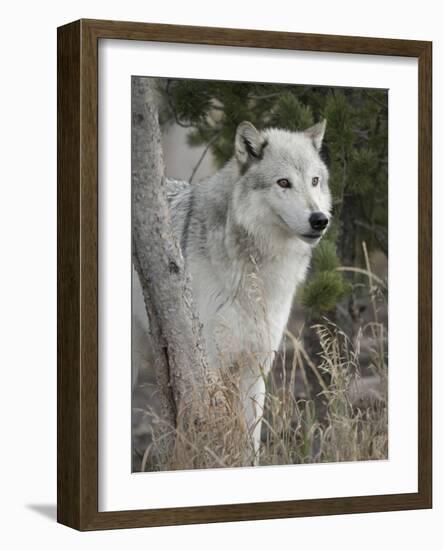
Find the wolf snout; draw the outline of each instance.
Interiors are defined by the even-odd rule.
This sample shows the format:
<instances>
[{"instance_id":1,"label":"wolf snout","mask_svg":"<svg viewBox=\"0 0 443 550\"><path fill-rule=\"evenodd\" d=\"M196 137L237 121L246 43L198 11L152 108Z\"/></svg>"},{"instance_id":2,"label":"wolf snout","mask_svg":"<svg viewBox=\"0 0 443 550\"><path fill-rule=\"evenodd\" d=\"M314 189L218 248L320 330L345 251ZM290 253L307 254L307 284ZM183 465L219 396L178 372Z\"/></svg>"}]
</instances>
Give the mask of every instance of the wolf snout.
<instances>
[{"instance_id":1,"label":"wolf snout","mask_svg":"<svg viewBox=\"0 0 443 550\"><path fill-rule=\"evenodd\" d=\"M327 226L329 221L326 215L321 212L314 212L310 215L309 220L309 222L312 228L313 229L317 231L321 231L325 229Z\"/></svg>"}]
</instances>

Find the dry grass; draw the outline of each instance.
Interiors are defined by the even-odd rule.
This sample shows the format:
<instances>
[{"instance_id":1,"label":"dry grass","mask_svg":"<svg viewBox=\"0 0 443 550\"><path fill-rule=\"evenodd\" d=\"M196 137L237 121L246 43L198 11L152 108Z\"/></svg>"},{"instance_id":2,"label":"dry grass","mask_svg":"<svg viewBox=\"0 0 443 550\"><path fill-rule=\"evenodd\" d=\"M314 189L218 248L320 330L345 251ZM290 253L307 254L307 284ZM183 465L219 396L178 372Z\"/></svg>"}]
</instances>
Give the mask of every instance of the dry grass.
<instances>
[{"instance_id":1,"label":"dry grass","mask_svg":"<svg viewBox=\"0 0 443 550\"><path fill-rule=\"evenodd\" d=\"M363 379L359 361L359 346L354 346L346 335L333 323L315 326L321 349L319 366L308 357L298 339L287 333L293 349L292 366L288 376L286 369L278 382L271 376L268 382L268 392L264 415L265 435L261 450L260 465L332 462L386 459L388 454L387 384L386 362L379 359L377 348L373 350L373 360L370 367L372 375ZM312 369L322 389L318 395L301 398L296 396L294 390L297 371L301 370L301 377L307 383L307 369ZM382 338L383 326L370 326L369 331L377 330ZM365 331L361 331L357 343L363 338Z\"/></svg>"},{"instance_id":2,"label":"dry grass","mask_svg":"<svg viewBox=\"0 0 443 550\"><path fill-rule=\"evenodd\" d=\"M141 464L141 471L164 470L181 470L232 467L251 465L253 460L253 445L244 420L244 415L241 407L240 392L235 369L225 370L222 378L209 385L207 389L210 399L209 404L201 403L197 398L191 400L191 404L178 415L178 426L167 426L152 407L147 411L152 429L152 441L145 451ZM173 434L174 444L169 456L165 457L164 447L160 438L168 437Z\"/></svg>"},{"instance_id":3,"label":"dry grass","mask_svg":"<svg viewBox=\"0 0 443 550\"><path fill-rule=\"evenodd\" d=\"M287 332L281 358L288 354L292 356L289 369L283 368L277 376L273 373L268 377L259 464L274 465L386 459L388 454L387 367L385 360L378 355L385 345L378 340L383 338L384 326L372 323L360 332L355 346L337 326L330 323L313 327L319 339L321 350L318 366L309 358L298 338ZM175 435L175 447L170 461L159 460L158 451L160 446L155 434L162 421L154 412L150 411L153 429L153 439L143 458L142 471L157 469L172 470L249 466L254 462L253 447L244 424L235 373L230 372L223 384L212 390L213 399L222 391L231 408L222 416L215 416L211 407L207 412L207 424L168 427ZM362 376L359 360L359 344L368 331L372 339L375 331L378 339L373 342L370 376ZM310 395L307 369L314 371L322 390L317 396ZM296 391L297 382L302 379L302 390Z\"/></svg>"},{"instance_id":4,"label":"dry grass","mask_svg":"<svg viewBox=\"0 0 443 550\"><path fill-rule=\"evenodd\" d=\"M316 333L320 352L311 358L303 346L301 337L286 331L281 351L267 380L259 464L263 466L268 465L373 460L388 459L388 420L387 331L383 323L379 321L378 306L387 293L384 284L371 273L367 257L368 270L360 270L360 276L367 278L371 318L358 332L352 341L339 327L325 318L323 323L308 328ZM141 471L249 466L257 462L244 420L236 368L225 369L221 379L208 388L212 404L221 397L226 406L222 409L210 406L202 412L206 422L193 423L182 419L194 417L192 409L181 416L177 428L165 425L152 409L148 409L153 439L143 455ZM168 457L162 455L162 445L158 438L173 434L175 443ZM314 377L321 392L314 392L308 380ZM195 403L201 419L201 403ZM361 359L364 354L364 367Z\"/></svg>"}]
</instances>

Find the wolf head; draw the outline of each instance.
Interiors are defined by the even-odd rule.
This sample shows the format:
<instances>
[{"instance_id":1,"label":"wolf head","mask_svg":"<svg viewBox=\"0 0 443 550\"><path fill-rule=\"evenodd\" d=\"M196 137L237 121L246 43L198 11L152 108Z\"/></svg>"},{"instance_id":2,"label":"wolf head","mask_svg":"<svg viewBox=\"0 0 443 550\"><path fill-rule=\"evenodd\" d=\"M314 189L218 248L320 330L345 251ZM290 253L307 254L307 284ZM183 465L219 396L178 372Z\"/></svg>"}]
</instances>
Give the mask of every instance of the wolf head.
<instances>
[{"instance_id":1,"label":"wolf head","mask_svg":"<svg viewBox=\"0 0 443 550\"><path fill-rule=\"evenodd\" d=\"M328 185L328 171L320 156L321 147L326 127L326 121L324 120L304 131L294 132L273 128L259 131L249 122L242 122L237 129L235 141L235 157L239 166L239 178L234 191L235 209L237 221L251 234L264 237L272 231L275 236L276 230L283 239L297 238L311 245L317 244L325 232L330 219L331 197Z\"/></svg>"}]
</instances>

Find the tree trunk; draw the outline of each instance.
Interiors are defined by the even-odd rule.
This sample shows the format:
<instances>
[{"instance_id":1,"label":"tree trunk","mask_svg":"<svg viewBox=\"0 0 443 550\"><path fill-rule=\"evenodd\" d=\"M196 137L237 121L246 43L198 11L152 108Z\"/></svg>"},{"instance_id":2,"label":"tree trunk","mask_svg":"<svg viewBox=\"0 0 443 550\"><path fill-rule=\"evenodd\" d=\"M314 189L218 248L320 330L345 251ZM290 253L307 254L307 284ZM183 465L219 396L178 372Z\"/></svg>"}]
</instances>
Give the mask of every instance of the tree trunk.
<instances>
[{"instance_id":1,"label":"tree trunk","mask_svg":"<svg viewBox=\"0 0 443 550\"><path fill-rule=\"evenodd\" d=\"M344 194L341 216L342 222L339 255L342 266L355 266L356 262L357 239L357 231L356 220L359 216L359 205L354 195L348 194ZM348 319L342 318L340 325L354 341L361 323L361 317L358 305L354 291L353 290L347 300L347 308L349 315ZM346 275L352 284L355 277L353 273Z\"/></svg>"},{"instance_id":2,"label":"tree trunk","mask_svg":"<svg viewBox=\"0 0 443 550\"><path fill-rule=\"evenodd\" d=\"M223 399L211 400L211 379L209 375L199 320L194 307L189 277L186 272L183 256L172 229L169 207L166 198L163 154L155 98L151 79L140 77L132 77L132 150L133 260L140 279L155 348L157 374L163 393L163 414L167 424L176 426L177 430L164 429L163 437L170 440L166 448L171 452L171 438L175 437L179 429L185 432L190 427L202 426L208 423L208 414L215 406L223 407ZM203 467L197 463L192 467Z\"/></svg>"}]
</instances>

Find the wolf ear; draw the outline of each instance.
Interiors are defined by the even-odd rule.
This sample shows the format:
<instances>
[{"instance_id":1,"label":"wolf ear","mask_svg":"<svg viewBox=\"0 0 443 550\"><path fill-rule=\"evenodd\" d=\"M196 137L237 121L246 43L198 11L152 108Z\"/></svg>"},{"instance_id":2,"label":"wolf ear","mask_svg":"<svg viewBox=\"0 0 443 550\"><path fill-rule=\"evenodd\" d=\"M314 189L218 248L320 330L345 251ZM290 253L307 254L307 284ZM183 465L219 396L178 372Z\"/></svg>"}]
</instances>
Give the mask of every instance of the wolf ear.
<instances>
[{"instance_id":1,"label":"wolf ear","mask_svg":"<svg viewBox=\"0 0 443 550\"><path fill-rule=\"evenodd\" d=\"M261 159L263 154L263 150L266 144L266 140L263 136L250 122L245 121L240 123L237 128L235 140L235 154L240 164L246 164L249 159Z\"/></svg>"},{"instance_id":2,"label":"wolf ear","mask_svg":"<svg viewBox=\"0 0 443 550\"><path fill-rule=\"evenodd\" d=\"M305 135L312 140L314 147L319 151L320 151L322 144L326 128L326 119L322 119L324 120L316 124L304 131Z\"/></svg>"}]
</instances>

